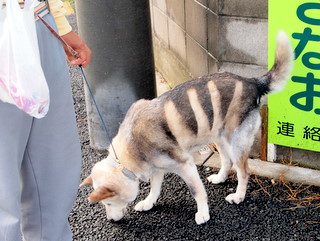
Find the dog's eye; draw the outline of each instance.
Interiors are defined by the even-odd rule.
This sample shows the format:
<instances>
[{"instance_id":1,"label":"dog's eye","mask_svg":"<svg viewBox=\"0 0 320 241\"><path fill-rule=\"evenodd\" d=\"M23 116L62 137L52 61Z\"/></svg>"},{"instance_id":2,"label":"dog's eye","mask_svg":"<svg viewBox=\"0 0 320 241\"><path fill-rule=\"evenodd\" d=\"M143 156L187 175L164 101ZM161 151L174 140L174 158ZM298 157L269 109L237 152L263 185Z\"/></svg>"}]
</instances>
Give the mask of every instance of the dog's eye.
<instances>
[{"instance_id":1,"label":"dog's eye","mask_svg":"<svg viewBox=\"0 0 320 241\"><path fill-rule=\"evenodd\" d=\"M107 206L111 206L111 204L109 203L107 203Z\"/></svg>"}]
</instances>

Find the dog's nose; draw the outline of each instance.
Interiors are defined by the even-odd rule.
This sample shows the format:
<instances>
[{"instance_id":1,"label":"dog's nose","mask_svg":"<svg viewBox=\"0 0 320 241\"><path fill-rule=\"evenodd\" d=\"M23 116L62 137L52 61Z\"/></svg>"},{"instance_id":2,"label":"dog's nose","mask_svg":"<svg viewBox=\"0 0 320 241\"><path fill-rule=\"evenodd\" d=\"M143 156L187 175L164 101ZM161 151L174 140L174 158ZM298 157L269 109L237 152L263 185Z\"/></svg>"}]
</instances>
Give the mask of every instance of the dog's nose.
<instances>
[{"instance_id":1,"label":"dog's nose","mask_svg":"<svg viewBox=\"0 0 320 241\"><path fill-rule=\"evenodd\" d=\"M119 213L115 215L110 216L112 215L107 214L107 219L110 221L116 222L122 219L123 218L125 213L123 209L122 212Z\"/></svg>"},{"instance_id":2,"label":"dog's nose","mask_svg":"<svg viewBox=\"0 0 320 241\"><path fill-rule=\"evenodd\" d=\"M117 222L122 219L122 217L112 218L107 217L109 221L113 222Z\"/></svg>"}]
</instances>

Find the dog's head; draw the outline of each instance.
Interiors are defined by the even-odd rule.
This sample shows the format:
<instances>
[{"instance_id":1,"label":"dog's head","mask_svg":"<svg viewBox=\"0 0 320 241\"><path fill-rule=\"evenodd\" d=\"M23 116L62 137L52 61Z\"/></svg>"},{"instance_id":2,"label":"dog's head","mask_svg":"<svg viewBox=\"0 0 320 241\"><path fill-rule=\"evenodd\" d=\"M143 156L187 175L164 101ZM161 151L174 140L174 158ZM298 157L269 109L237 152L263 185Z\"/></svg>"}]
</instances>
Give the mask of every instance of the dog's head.
<instances>
[{"instance_id":1,"label":"dog's head","mask_svg":"<svg viewBox=\"0 0 320 241\"><path fill-rule=\"evenodd\" d=\"M97 202L101 201L105 206L108 219L116 221L120 220L124 216L127 206L130 202L134 201L138 193L139 184L138 180L134 180L127 177L123 174L121 170L115 168L108 163L107 159L103 159L103 160L95 164L92 170L90 175L80 184L80 187L87 184L91 184L95 190L89 195L89 202Z\"/></svg>"}]
</instances>

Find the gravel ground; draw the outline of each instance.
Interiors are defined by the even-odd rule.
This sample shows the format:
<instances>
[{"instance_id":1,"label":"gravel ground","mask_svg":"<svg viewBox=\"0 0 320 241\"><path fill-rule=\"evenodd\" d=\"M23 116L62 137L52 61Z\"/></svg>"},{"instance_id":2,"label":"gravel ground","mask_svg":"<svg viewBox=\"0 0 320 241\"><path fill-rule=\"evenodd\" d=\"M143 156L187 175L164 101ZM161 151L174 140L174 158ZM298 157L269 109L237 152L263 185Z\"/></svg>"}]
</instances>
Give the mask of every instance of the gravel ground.
<instances>
[{"instance_id":1,"label":"gravel ground","mask_svg":"<svg viewBox=\"0 0 320 241\"><path fill-rule=\"evenodd\" d=\"M283 182L259 177L251 176L245 201L239 205L232 205L227 203L224 198L230 193L235 191L237 183L234 175L222 185L209 184L205 178L217 170L207 167L198 167L200 173L208 193L211 219L204 225L196 225L194 218L196 211L196 204L184 182L178 176L171 174L166 175L161 195L155 207L149 211L141 213L135 212L133 208L134 204L148 195L149 188L148 183L141 183L141 191L136 201L129 206L128 211L124 218L118 222L112 222L108 221L102 204L90 204L87 200L88 194L92 191L91 187L84 187L79 190L77 199L69 218L71 223L74 236L74 240L84 241L119 240L282 240L290 240L294 241L303 240L320 240L320 187L308 186ZM78 67L70 67L70 73L72 80L72 86L83 155L83 167L81 179L88 175L94 163L106 156L90 148L88 134L82 78ZM74 25L75 16L73 15L68 18Z\"/></svg>"}]
</instances>

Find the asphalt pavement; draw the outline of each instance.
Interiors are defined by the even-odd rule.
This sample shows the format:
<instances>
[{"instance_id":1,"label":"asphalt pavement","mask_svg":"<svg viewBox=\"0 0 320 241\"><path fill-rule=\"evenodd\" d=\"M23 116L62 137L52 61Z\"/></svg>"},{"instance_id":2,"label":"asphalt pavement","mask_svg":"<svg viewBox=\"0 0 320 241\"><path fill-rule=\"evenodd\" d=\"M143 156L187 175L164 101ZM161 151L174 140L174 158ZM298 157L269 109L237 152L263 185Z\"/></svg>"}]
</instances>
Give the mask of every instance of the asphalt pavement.
<instances>
[{"instance_id":1,"label":"asphalt pavement","mask_svg":"<svg viewBox=\"0 0 320 241\"><path fill-rule=\"evenodd\" d=\"M198 166L199 172L208 194L211 220L201 226L195 223L196 204L187 187L180 177L173 174L166 174L161 195L154 208L149 211L140 213L133 210L134 205L148 195L149 187L148 183L141 183L141 190L137 199L128 207L128 211L124 218L118 222L107 221L103 204L92 204L88 202L87 198L92 189L89 185L79 189L77 198L69 218L74 236L74 240L83 241L122 240L195 240L280 240L301 241L320 240L320 187L288 183L284 183L279 180L272 180L251 175L246 198L243 203L236 205L229 204L225 201L225 197L236 189L237 181L234 175L223 184L215 185L209 183L205 178L218 170L203 166ZM82 77L78 67L70 67L70 74L72 81L72 86L79 133L82 147L83 163L81 180L90 173L92 166L106 156L106 155L90 148L87 124L87 118ZM75 28L75 14L68 17Z\"/></svg>"}]
</instances>

